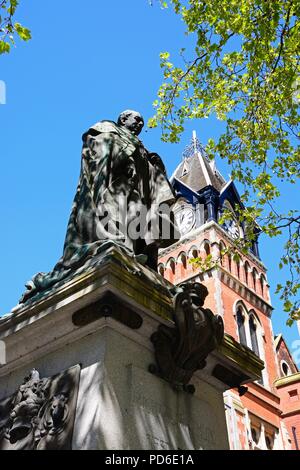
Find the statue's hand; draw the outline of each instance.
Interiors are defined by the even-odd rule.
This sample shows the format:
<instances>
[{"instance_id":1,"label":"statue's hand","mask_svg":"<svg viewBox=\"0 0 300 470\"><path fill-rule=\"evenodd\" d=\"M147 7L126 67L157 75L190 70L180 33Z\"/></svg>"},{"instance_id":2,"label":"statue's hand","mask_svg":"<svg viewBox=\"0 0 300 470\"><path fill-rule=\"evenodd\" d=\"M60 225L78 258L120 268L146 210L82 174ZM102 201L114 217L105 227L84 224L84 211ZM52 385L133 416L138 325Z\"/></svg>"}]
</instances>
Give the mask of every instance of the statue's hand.
<instances>
[{"instance_id":1,"label":"statue's hand","mask_svg":"<svg viewBox=\"0 0 300 470\"><path fill-rule=\"evenodd\" d=\"M130 167L127 169L126 175L128 178L132 178L134 175L134 168Z\"/></svg>"},{"instance_id":2,"label":"statue's hand","mask_svg":"<svg viewBox=\"0 0 300 470\"><path fill-rule=\"evenodd\" d=\"M149 160L151 164L159 169L162 173L166 174L166 170L161 158L157 153L149 153L148 156Z\"/></svg>"},{"instance_id":3,"label":"statue's hand","mask_svg":"<svg viewBox=\"0 0 300 470\"><path fill-rule=\"evenodd\" d=\"M21 304L25 303L28 299L34 295L37 289L32 279L31 281L29 281L25 284L26 290L22 296L19 302Z\"/></svg>"}]
</instances>

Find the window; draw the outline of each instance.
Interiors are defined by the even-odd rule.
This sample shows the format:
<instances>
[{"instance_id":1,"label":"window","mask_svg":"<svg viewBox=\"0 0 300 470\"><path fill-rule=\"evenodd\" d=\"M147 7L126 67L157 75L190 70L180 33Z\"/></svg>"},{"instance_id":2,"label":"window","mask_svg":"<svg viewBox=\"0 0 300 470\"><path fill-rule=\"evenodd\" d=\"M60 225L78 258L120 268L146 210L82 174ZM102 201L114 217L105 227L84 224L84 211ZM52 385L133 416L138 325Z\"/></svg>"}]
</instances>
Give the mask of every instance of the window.
<instances>
[{"instance_id":1,"label":"window","mask_svg":"<svg viewBox=\"0 0 300 470\"><path fill-rule=\"evenodd\" d=\"M246 334L245 329L245 319L241 308L239 307L237 311L237 319L238 331L240 342L243 345L247 346Z\"/></svg>"},{"instance_id":2,"label":"window","mask_svg":"<svg viewBox=\"0 0 300 470\"><path fill-rule=\"evenodd\" d=\"M170 264L170 268L173 275L175 275L175 263L174 259L171 259Z\"/></svg>"},{"instance_id":3,"label":"window","mask_svg":"<svg viewBox=\"0 0 300 470\"><path fill-rule=\"evenodd\" d=\"M253 315L250 315L249 320L249 326L251 342L252 349L254 353L258 356L259 356L259 349L257 335L257 328Z\"/></svg>"},{"instance_id":4,"label":"window","mask_svg":"<svg viewBox=\"0 0 300 470\"><path fill-rule=\"evenodd\" d=\"M207 205L204 209L204 223L207 222L208 218L208 210Z\"/></svg>"},{"instance_id":5,"label":"window","mask_svg":"<svg viewBox=\"0 0 300 470\"><path fill-rule=\"evenodd\" d=\"M253 288L256 292L256 288L257 286L256 287L257 277L257 272L255 268L254 268L252 272L253 286Z\"/></svg>"},{"instance_id":6,"label":"window","mask_svg":"<svg viewBox=\"0 0 300 470\"><path fill-rule=\"evenodd\" d=\"M296 389L292 390L291 389L288 393L289 395L289 399L291 402L298 401L299 399L298 390Z\"/></svg>"},{"instance_id":7,"label":"window","mask_svg":"<svg viewBox=\"0 0 300 470\"><path fill-rule=\"evenodd\" d=\"M268 450L272 450L274 445L274 438L270 436L267 435L265 438L266 444L266 446Z\"/></svg>"},{"instance_id":8,"label":"window","mask_svg":"<svg viewBox=\"0 0 300 470\"><path fill-rule=\"evenodd\" d=\"M182 253L180 259L184 269L188 268L187 267L187 258L185 254L186 253Z\"/></svg>"},{"instance_id":9,"label":"window","mask_svg":"<svg viewBox=\"0 0 300 470\"><path fill-rule=\"evenodd\" d=\"M240 280L240 263L238 260L236 263L237 276Z\"/></svg>"},{"instance_id":10,"label":"window","mask_svg":"<svg viewBox=\"0 0 300 470\"><path fill-rule=\"evenodd\" d=\"M232 260L230 255L228 255L228 269L230 273L232 269Z\"/></svg>"},{"instance_id":11,"label":"window","mask_svg":"<svg viewBox=\"0 0 300 470\"><path fill-rule=\"evenodd\" d=\"M204 247L204 251L205 251L207 257L210 253L210 247L209 243L205 243Z\"/></svg>"},{"instance_id":12,"label":"window","mask_svg":"<svg viewBox=\"0 0 300 470\"><path fill-rule=\"evenodd\" d=\"M161 263L158 268L158 271L161 276L164 276L164 267Z\"/></svg>"},{"instance_id":13,"label":"window","mask_svg":"<svg viewBox=\"0 0 300 470\"><path fill-rule=\"evenodd\" d=\"M220 256L221 266L225 267L224 266L224 254L221 252L224 252L226 248L225 244L222 242L220 242L219 247L220 252Z\"/></svg>"},{"instance_id":14,"label":"window","mask_svg":"<svg viewBox=\"0 0 300 470\"><path fill-rule=\"evenodd\" d=\"M252 439L256 445L257 443L258 445L259 439L259 431L253 427L251 427L251 435Z\"/></svg>"},{"instance_id":15,"label":"window","mask_svg":"<svg viewBox=\"0 0 300 470\"><path fill-rule=\"evenodd\" d=\"M245 281L247 285L249 281L249 265L246 261L245 266Z\"/></svg>"},{"instance_id":16,"label":"window","mask_svg":"<svg viewBox=\"0 0 300 470\"><path fill-rule=\"evenodd\" d=\"M182 172L181 177L186 175L187 173L188 175L189 170L189 166L187 161L185 158L184 163L182 168Z\"/></svg>"},{"instance_id":17,"label":"window","mask_svg":"<svg viewBox=\"0 0 300 470\"><path fill-rule=\"evenodd\" d=\"M260 282L261 294L263 297L264 293L264 278L262 274L260 277Z\"/></svg>"},{"instance_id":18,"label":"window","mask_svg":"<svg viewBox=\"0 0 300 470\"><path fill-rule=\"evenodd\" d=\"M290 368L289 368L288 364L284 361L282 361L281 364L281 369L285 377L286 376L287 376L291 374Z\"/></svg>"},{"instance_id":19,"label":"window","mask_svg":"<svg viewBox=\"0 0 300 470\"><path fill-rule=\"evenodd\" d=\"M236 307L236 319L238 335L239 340L240 344L246 346L253 351L254 354L259 357L265 362L265 352L263 340L263 330L258 318L252 309L249 313L241 300ZM256 382L262 385L266 385L268 382L266 369L263 369L261 377Z\"/></svg>"}]
</instances>

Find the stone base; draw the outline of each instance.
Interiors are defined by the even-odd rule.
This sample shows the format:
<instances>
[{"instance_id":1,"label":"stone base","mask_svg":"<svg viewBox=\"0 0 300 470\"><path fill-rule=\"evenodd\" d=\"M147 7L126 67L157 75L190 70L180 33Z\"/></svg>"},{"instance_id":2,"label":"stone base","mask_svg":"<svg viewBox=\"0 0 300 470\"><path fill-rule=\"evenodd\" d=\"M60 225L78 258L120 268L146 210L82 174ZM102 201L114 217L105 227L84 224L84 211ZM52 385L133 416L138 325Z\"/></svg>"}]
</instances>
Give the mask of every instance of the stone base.
<instances>
[{"instance_id":1,"label":"stone base","mask_svg":"<svg viewBox=\"0 0 300 470\"><path fill-rule=\"evenodd\" d=\"M114 248L102 265L83 276L76 278L39 301L6 318L0 319L0 339L5 342L8 362L0 367L0 442L3 438L3 400L16 392L31 369L36 368L42 377L52 377L78 364L81 368L71 449L145 450L164 449L227 449L228 445L223 396L225 390L240 383L258 379L261 361L227 337L219 350L210 354L205 368L194 375L192 382L195 387L194 395L172 389L169 383L149 372L149 365L154 362L154 353L150 337L161 323L171 325L172 300L165 282L153 272L135 265L131 271L127 266L135 264L128 257L125 264L119 263L125 255Z\"/></svg>"}]
</instances>

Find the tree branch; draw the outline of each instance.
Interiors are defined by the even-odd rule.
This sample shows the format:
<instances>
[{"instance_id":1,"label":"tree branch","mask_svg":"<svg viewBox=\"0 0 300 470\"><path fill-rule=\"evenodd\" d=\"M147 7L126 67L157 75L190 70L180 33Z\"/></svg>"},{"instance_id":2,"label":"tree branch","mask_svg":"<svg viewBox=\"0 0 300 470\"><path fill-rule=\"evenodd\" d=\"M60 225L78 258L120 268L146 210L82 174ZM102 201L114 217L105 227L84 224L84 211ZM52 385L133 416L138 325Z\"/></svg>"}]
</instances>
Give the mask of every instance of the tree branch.
<instances>
[{"instance_id":1,"label":"tree branch","mask_svg":"<svg viewBox=\"0 0 300 470\"><path fill-rule=\"evenodd\" d=\"M280 38L280 46L278 55L275 63L272 69L271 74L272 75L276 69L280 60L284 45L284 36L286 32L289 22L290 16L293 0L291 0L288 10L284 26L281 33Z\"/></svg>"}]
</instances>

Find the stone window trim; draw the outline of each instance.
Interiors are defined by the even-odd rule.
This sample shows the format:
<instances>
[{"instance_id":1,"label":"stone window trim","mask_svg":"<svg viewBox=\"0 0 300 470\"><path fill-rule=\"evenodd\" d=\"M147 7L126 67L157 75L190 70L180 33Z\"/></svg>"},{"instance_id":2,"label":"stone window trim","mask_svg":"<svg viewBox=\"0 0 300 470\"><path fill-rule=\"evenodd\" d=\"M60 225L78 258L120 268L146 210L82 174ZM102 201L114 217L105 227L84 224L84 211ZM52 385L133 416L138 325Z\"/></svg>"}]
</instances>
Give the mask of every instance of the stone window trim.
<instances>
[{"instance_id":1,"label":"stone window trim","mask_svg":"<svg viewBox=\"0 0 300 470\"><path fill-rule=\"evenodd\" d=\"M221 265L231 273L233 273L237 278L251 289L258 295L265 299L268 299L268 291L269 285L268 285L265 273L258 271L255 266L251 266L248 260L241 257L240 262L233 263L232 257L229 253L221 258ZM221 239L218 244L220 253L227 248L225 242Z\"/></svg>"},{"instance_id":2,"label":"stone window trim","mask_svg":"<svg viewBox=\"0 0 300 470\"><path fill-rule=\"evenodd\" d=\"M250 448L260 450L272 450L277 447L276 442L279 436L279 430L272 425L262 420L254 415L249 416L250 438L249 440Z\"/></svg>"},{"instance_id":3,"label":"stone window trim","mask_svg":"<svg viewBox=\"0 0 300 470\"><path fill-rule=\"evenodd\" d=\"M195 245L194 245L190 247L188 253L188 257L189 259L198 258L199 256L199 250L197 246Z\"/></svg>"},{"instance_id":4,"label":"stone window trim","mask_svg":"<svg viewBox=\"0 0 300 470\"><path fill-rule=\"evenodd\" d=\"M163 263L159 263L157 270L159 274L163 277L164 277L165 269L164 265Z\"/></svg>"},{"instance_id":5,"label":"stone window trim","mask_svg":"<svg viewBox=\"0 0 300 470\"><path fill-rule=\"evenodd\" d=\"M248 347L259 357L265 362L265 334L261 323L254 309L252 307L249 311L242 300L237 300L234 305L233 313L236 323L236 332L238 340L242 344ZM262 380L257 382L261 385L268 388L268 378L266 368L262 372ZM238 311L240 311L244 319L243 326L241 324L240 316L238 316ZM243 329L245 330L245 337L243 340Z\"/></svg>"},{"instance_id":6,"label":"stone window trim","mask_svg":"<svg viewBox=\"0 0 300 470\"><path fill-rule=\"evenodd\" d=\"M185 251L181 251L178 255L176 261L176 265L178 264L182 264L185 270L186 268L187 270L187 260L188 256L186 252Z\"/></svg>"}]
</instances>

